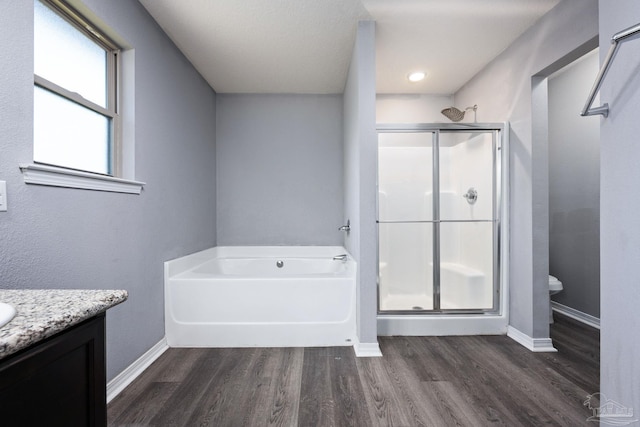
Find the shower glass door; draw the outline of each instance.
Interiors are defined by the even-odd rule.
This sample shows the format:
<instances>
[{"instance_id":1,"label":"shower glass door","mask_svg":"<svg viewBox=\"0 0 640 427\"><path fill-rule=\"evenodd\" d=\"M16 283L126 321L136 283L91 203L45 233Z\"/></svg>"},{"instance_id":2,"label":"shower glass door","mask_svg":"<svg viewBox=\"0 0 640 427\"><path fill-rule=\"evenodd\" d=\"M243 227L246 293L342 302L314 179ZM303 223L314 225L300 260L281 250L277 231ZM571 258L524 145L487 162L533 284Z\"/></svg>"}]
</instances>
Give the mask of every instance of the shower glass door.
<instances>
[{"instance_id":1,"label":"shower glass door","mask_svg":"<svg viewBox=\"0 0 640 427\"><path fill-rule=\"evenodd\" d=\"M494 275L493 224L495 200L494 193L495 182L494 161L494 132L483 132L441 131L439 135L439 150L440 154L439 171L439 195L440 201L439 224L440 308L444 310L491 310L493 306Z\"/></svg>"},{"instance_id":2,"label":"shower glass door","mask_svg":"<svg viewBox=\"0 0 640 427\"><path fill-rule=\"evenodd\" d=\"M433 208L433 164L435 133L379 133L378 200L379 224L379 292L380 310L394 311L411 310L433 310L434 302L433 262L434 223Z\"/></svg>"},{"instance_id":3,"label":"shower glass door","mask_svg":"<svg viewBox=\"0 0 640 427\"><path fill-rule=\"evenodd\" d=\"M498 130L449 129L444 127L431 130L410 130L379 133L378 170L379 273L378 295L380 312L453 312L468 313L497 311L498 307L497 253L498 219Z\"/></svg>"}]
</instances>

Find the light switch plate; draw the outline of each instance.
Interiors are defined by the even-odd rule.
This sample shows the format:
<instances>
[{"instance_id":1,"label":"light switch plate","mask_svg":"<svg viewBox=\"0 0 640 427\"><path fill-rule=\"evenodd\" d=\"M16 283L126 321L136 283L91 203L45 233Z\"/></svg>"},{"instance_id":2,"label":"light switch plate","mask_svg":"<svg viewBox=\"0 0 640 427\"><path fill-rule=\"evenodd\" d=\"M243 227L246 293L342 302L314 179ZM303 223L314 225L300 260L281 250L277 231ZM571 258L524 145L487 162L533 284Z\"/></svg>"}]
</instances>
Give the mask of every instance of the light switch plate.
<instances>
[{"instance_id":1,"label":"light switch plate","mask_svg":"<svg viewBox=\"0 0 640 427\"><path fill-rule=\"evenodd\" d=\"M6 185L6 181L0 181L0 211L7 211L7 204Z\"/></svg>"}]
</instances>

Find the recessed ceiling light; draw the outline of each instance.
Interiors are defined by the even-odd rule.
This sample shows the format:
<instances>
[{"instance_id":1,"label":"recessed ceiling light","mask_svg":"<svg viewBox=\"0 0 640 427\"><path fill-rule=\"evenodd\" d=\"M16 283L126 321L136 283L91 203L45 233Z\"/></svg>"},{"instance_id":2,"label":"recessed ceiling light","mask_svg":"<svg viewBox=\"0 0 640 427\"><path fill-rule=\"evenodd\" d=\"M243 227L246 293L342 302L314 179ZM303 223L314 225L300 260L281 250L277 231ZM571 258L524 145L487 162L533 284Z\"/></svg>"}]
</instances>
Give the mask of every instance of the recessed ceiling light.
<instances>
[{"instance_id":1,"label":"recessed ceiling light","mask_svg":"<svg viewBox=\"0 0 640 427\"><path fill-rule=\"evenodd\" d=\"M408 75L407 77L409 81L414 83L417 82L421 81L426 77L426 73L421 71L417 71L419 72L413 72L409 74Z\"/></svg>"}]
</instances>

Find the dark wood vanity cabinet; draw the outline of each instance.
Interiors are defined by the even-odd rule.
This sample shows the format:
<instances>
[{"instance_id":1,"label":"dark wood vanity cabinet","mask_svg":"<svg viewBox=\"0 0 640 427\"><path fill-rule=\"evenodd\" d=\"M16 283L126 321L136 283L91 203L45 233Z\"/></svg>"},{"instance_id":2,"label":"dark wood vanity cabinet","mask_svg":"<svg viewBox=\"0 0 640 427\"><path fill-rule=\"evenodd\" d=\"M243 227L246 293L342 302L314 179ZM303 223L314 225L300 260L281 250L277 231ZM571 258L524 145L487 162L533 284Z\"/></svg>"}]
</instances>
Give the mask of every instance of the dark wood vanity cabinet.
<instances>
[{"instance_id":1,"label":"dark wood vanity cabinet","mask_svg":"<svg viewBox=\"0 0 640 427\"><path fill-rule=\"evenodd\" d=\"M0 425L5 426L106 426L106 383L105 360L105 315L102 313L6 358L0 361Z\"/></svg>"}]
</instances>

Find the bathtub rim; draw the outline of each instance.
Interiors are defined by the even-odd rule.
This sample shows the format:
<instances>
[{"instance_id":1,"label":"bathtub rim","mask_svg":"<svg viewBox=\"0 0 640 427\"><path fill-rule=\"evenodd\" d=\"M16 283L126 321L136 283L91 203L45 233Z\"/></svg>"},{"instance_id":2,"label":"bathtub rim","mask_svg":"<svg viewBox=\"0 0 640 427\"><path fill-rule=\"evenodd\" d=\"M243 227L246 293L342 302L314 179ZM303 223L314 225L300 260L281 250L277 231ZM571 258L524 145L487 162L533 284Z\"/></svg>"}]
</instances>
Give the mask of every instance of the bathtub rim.
<instances>
[{"instance_id":1,"label":"bathtub rim","mask_svg":"<svg viewBox=\"0 0 640 427\"><path fill-rule=\"evenodd\" d=\"M210 261L215 258L265 258L256 254L260 251L264 251L270 254L269 258L325 258L343 254L347 254L348 258L347 263L353 263L354 268L358 266L351 254L342 246L216 246L175 258L164 262L164 275L165 281L179 274L198 267L205 263ZM226 276L222 275L221 277L237 277L235 276Z\"/></svg>"}]
</instances>

